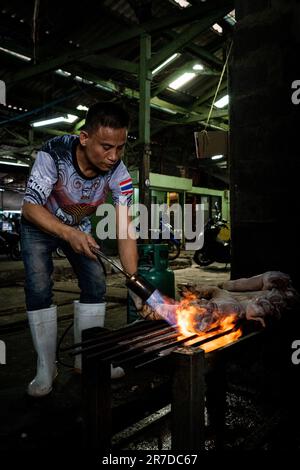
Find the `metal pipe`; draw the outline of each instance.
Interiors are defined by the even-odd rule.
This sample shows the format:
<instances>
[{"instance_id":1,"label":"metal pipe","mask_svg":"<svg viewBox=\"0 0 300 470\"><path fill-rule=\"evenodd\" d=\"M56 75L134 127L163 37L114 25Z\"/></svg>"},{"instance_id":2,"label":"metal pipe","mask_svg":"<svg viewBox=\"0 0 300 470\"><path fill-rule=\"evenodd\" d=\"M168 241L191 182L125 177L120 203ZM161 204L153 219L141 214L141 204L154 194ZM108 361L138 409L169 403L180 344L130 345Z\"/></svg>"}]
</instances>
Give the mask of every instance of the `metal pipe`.
<instances>
[{"instance_id":1,"label":"metal pipe","mask_svg":"<svg viewBox=\"0 0 300 470\"><path fill-rule=\"evenodd\" d=\"M142 335L135 336L130 339L126 336L125 338L112 337L109 341L105 341L105 338L97 343L98 344L87 345L83 342L80 349L71 353L71 356L75 356L84 353L99 350L99 354L104 355L109 351L114 348L126 348L126 352L137 344L137 347L141 347L141 345L149 343L154 340L161 341L162 336L168 334L173 333L174 336L178 336L180 334L172 327L167 327L165 328L145 333Z\"/></svg>"},{"instance_id":2,"label":"metal pipe","mask_svg":"<svg viewBox=\"0 0 300 470\"><path fill-rule=\"evenodd\" d=\"M140 334L139 332L141 329L143 333L147 327L147 331L158 330L161 326L164 327L166 322L163 320L156 320L155 322L152 320L142 320L135 324L131 324L130 327L125 328L112 332L111 331L107 332L102 331L99 333L95 333L92 339L82 341L61 349L61 352L65 352L71 350L77 349L79 347L85 348L91 345L95 345L98 347L100 340L101 343L106 342L112 340L117 341L130 338Z\"/></svg>"}]
</instances>

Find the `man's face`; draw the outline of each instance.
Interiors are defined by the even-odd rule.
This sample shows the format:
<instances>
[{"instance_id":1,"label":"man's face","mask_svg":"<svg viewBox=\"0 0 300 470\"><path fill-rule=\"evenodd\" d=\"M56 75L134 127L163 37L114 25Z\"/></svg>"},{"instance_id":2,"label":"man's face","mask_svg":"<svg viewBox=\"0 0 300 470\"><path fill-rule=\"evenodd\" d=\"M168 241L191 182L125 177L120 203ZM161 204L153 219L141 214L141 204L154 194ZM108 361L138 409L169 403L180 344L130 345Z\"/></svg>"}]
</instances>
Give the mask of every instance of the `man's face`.
<instances>
[{"instance_id":1,"label":"man's face","mask_svg":"<svg viewBox=\"0 0 300 470\"><path fill-rule=\"evenodd\" d=\"M86 160L94 167L103 171L107 171L111 170L118 160L122 157L127 138L127 128L115 129L108 127L99 127L96 131L92 132L82 131L80 134L80 142L82 146Z\"/></svg>"}]
</instances>

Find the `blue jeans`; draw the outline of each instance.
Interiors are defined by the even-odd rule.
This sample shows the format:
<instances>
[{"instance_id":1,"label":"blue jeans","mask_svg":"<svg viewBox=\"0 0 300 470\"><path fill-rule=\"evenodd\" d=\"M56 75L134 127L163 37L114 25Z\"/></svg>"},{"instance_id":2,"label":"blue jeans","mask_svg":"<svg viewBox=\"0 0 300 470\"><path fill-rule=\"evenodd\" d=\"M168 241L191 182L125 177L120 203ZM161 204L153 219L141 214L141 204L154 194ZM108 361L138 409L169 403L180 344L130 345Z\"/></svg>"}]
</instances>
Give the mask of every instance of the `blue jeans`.
<instances>
[{"instance_id":1,"label":"blue jeans","mask_svg":"<svg viewBox=\"0 0 300 470\"><path fill-rule=\"evenodd\" d=\"M105 275L101 264L83 255L74 252L70 245L57 237L46 233L33 225L23 222L21 225L21 246L26 278L25 281L25 287L26 307L28 311L41 309L51 307L53 294L52 292L53 282L52 278L53 268L52 252L58 247L62 248L65 254L78 278L78 285L81 291L80 298L81 303L103 303L106 289Z\"/></svg>"}]
</instances>

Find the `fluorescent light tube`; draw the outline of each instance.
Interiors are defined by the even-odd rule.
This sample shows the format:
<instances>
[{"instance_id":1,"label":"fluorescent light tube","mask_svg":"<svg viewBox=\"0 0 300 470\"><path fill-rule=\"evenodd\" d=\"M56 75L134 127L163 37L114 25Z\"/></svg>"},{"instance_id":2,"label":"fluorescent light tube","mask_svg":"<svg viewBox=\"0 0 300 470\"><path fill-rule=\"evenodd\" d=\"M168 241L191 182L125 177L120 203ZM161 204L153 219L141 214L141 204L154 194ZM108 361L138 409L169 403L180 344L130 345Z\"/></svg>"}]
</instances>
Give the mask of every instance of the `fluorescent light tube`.
<instances>
[{"instance_id":1,"label":"fluorescent light tube","mask_svg":"<svg viewBox=\"0 0 300 470\"><path fill-rule=\"evenodd\" d=\"M19 210L3 210L2 212L5 216L6 214L8 215L10 213L21 214L21 211Z\"/></svg>"},{"instance_id":2,"label":"fluorescent light tube","mask_svg":"<svg viewBox=\"0 0 300 470\"><path fill-rule=\"evenodd\" d=\"M0 164L8 165L12 166L16 166L29 167L29 164L24 163L10 162L4 161L0 161Z\"/></svg>"},{"instance_id":3,"label":"fluorescent light tube","mask_svg":"<svg viewBox=\"0 0 300 470\"><path fill-rule=\"evenodd\" d=\"M175 80L169 84L169 87L175 90L179 89L181 87L196 76L196 74L192 72L187 72L183 74Z\"/></svg>"},{"instance_id":4,"label":"fluorescent light tube","mask_svg":"<svg viewBox=\"0 0 300 470\"><path fill-rule=\"evenodd\" d=\"M222 156L224 155L215 155L210 158L213 160L218 160L224 157Z\"/></svg>"},{"instance_id":5,"label":"fluorescent light tube","mask_svg":"<svg viewBox=\"0 0 300 470\"><path fill-rule=\"evenodd\" d=\"M65 77L67 77L71 76L71 73L61 69L57 69L55 72L55 73Z\"/></svg>"},{"instance_id":6,"label":"fluorescent light tube","mask_svg":"<svg viewBox=\"0 0 300 470\"><path fill-rule=\"evenodd\" d=\"M212 29L218 33L221 34L223 33L223 28L217 23L216 23L212 25Z\"/></svg>"},{"instance_id":7,"label":"fluorescent light tube","mask_svg":"<svg viewBox=\"0 0 300 470\"><path fill-rule=\"evenodd\" d=\"M27 56L23 55L11 50L1 47L0 46L0 50L6 53L23 60L27 61L31 61L31 58Z\"/></svg>"},{"instance_id":8,"label":"fluorescent light tube","mask_svg":"<svg viewBox=\"0 0 300 470\"><path fill-rule=\"evenodd\" d=\"M178 4L180 7L185 8L191 6L191 2L190 4L187 0L174 0L174 2Z\"/></svg>"},{"instance_id":9,"label":"fluorescent light tube","mask_svg":"<svg viewBox=\"0 0 300 470\"><path fill-rule=\"evenodd\" d=\"M63 116L59 116L55 118L51 118L46 120L38 121L31 124L33 128L34 127L39 127L60 122L64 122L71 123L75 122L78 118L79 117L71 114L67 114L67 118Z\"/></svg>"},{"instance_id":10,"label":"fluorescent light tube","mask_svg":"<svg viewBox=\"0 0 300 470\"><path fill-rule=\"evenodd\" d=\"M202 64L196 64L193 66L193 70L203 70L204 68Z\"/></svg>"},{"instance_id":11,"label":"fluorescent light tube","mask_svg":"<svg viewBox=\"0 0 300 470\"><path fill-rule=\"evenodd\" d=\"M95 82L86 79L80 76L75 75L77 76L73 77L76 79L74 80L81 82L85 84L92 84Z\"/></svg>"},{"instance_id":12,"label":"fluorescent light tube","mask_svg":"<svg viewBox=\"0 0 300 470\"><path fill-rule=\"evenodd\" d=\"M179 55L179 53L175 53L167 59L156 68L152 71L152 75L156 74L159 71L163 68L168 64L176 59Z\"/></svg>"},{"instance_id":13,"label":"fluorescent light tube","mask_svg":"<svg viewBox=\"0 0 300 470\"><path fill-rule=\"evenodd\" d=\"M76 108L78 110L84 111L88 111L88 107L84 105L79 104Z\"/></svg>"},{"instance_id":14,"label":"fluorescent light tube","mask_svg":"<svg viewBox=\"0 0 300 470\"><path fill-rule=\"evenodd\" d=\"M218 108L222 108L226 106L229 102L229 95L226 95L224 96L220 99L214 103L214 106Z\"/></svg>"},{"instance_id":15,"label":"fluorescent light tube","mask_svg":"<svg viewBox=\"0 0 300 470\"><path fill-rule=\"evenodd\" d=\"M111 88L109 85L101 84L102 83L97 83L95 86L98 88L102 89L106 91L112 92L115 91L112 85Z\"/></svg>"}]
</instances>

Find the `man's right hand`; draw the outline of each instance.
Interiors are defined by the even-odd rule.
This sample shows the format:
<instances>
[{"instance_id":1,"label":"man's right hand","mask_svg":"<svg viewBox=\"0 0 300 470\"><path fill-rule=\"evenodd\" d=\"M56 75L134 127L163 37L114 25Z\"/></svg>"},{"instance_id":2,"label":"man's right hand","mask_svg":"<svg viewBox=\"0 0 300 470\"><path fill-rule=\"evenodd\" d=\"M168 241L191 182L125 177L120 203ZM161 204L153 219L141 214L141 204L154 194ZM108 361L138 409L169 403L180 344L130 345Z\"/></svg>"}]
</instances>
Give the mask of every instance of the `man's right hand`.
<instances>
[{"instance_id":1,"label":"man's right hand","mask_svg":"<svg viewBox=\"0 0 300 470\"><path fill-rule=\"evenodd\" d=\"M94 248L99 249L99 246L92 236L86 233L71 227L69 229L64 238L71 246L74 251L78 253L82 254L92 259L97 260L96 256L91 249Z\"/></svg>"},{"instance_id":2,"label":"man's right hand","mask_svg":"<svg viewBox=\"0 0 300 470\"><path fill-rule=\"evenodd\" d=\"M95 260L98 259L91 250L92 247L99 248L99 247L94 238L90 235L63 223L43 206L24 202L22 209L22 214L28 221L34 224L42 230L58 237L69 243L74 251Z\"/></svg>"}]
</instances>

